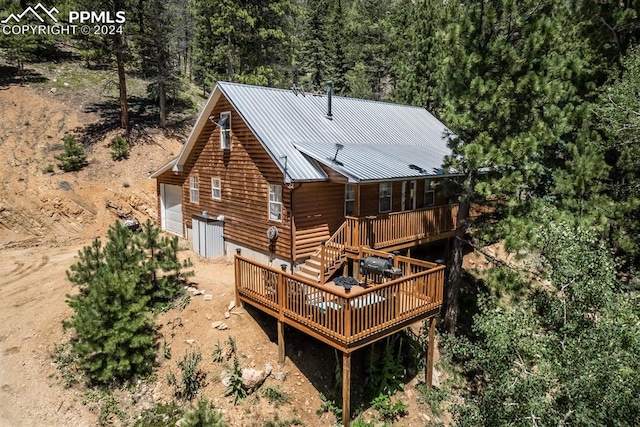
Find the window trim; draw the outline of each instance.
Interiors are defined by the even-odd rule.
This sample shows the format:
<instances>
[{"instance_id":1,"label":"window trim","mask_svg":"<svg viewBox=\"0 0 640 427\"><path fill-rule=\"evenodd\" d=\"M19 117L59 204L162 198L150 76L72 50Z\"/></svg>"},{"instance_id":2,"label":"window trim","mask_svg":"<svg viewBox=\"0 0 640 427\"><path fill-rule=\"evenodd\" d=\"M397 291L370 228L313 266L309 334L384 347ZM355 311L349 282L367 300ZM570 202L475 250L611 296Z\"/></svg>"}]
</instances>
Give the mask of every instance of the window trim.
<instances>
[{"instance_id":1,"label":"window trim","mask_svg":"<svg viewBox=\"0 0 640 427\"><path fill-rule=\"evenodd\" d=\"M351 216L355 215L355 208L356 188L356 184L348 183L346 185L345 183L344 204L344 216ZM353 212L349 213L347 211L347 203L349 202L353 202ZM347 198L348 196L348 188L352 188L353 190L352 197L351 199Z\"/></svg>"},{"instance_id":2,"label":"window trim","mask_svg":"<svg viewBox=\"0 0 640 427\"><path fill-rule=\"evenodd\" d=\"M211 180L211 193L212 199L217 200L221 200L222 190L222 182L220 177L212 177ZM217 190L219 195L217 198L215 195L215 190ZM217 187L213 184L216 179L218 183Z\"/></svg>"},{"instance_id":3,"label":"window trim","mask_svg":"<svg viewBox=\"0 0 640 427\"><path fill-rule=\"evenodd\" d=\"M389 181L387 182L379 182L379 195L378 199L379 203L378 209L379 213L390 213L393 209L393 183ZM389 191L387 196L384 196L385 200L388 196L389 201L389 210L381 210L382 206L381 203L383 199L383 195L382 191L383 185L388 187Z\"/></svg>"},{"instance_id":4,"label":"window trim","mask_svg":"<svg viewBox=\"0 0 640 427\"><path fill-rule=\"evenodd\" d=\"M434 206L436 201L435 187L435 183L431 180L425 180L424 202L423 204L425 208L426 207ZM431 198L432 202L431 203L427 203L427 194L431 194Z\"/></svg>"},{"instance_id":5,"label":"window trim","mask_svg":"<svg viewBox=\"0 0 640 427\"><path fill-rule=\"evenodd\" d=\"M281 222L283 221L283 200L282 185L276 184L269 184L268 195L268 221ZM280 207L280 219L272 219L272 204L279 205ZM279 188L280 200L272 200L271 198L272 194L276 195L278 193L275 191L272 193L272 189L277 190L275 189Z\"/></svg>"},{"instance_id":6,"label":"window trim","mask_svg":"<svg viewBox=\"0 0 640 427\"><path fill-rule=\"evenodd\" d=\"M189 189L190 197L190 202L193 203L199 203L199 180L198 176L190 176L190 181L189 179L190 185Z\"/></svg>"},{"instance_id":7,"label":"window trim","mask_svg":"<svg viewBox=\"0 0 640 427\"><path fill-rule=\"evenodd\" d=\"M220 126L220 148L223 150L231 150L232 146L231 133L231 121L232 119L230 111L220 112L220 121L222 121L223 117L226 116L228 117L226 123L222 126Z\"/></svg>"}]
</instances>

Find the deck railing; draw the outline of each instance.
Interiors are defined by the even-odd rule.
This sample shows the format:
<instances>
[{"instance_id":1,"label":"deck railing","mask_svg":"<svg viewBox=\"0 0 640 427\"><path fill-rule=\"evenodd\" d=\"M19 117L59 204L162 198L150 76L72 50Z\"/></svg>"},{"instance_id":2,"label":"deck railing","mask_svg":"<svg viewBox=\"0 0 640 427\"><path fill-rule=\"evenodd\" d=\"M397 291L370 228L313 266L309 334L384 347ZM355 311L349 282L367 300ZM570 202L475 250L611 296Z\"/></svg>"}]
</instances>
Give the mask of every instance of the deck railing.
<instances>
[{"instance_id":1,"label":"deck railing","mask_svg":"<svg viewBox=\"0 0 640 427\"><path fill-rule=\"evenodd\" d=\"M320 258L321 267L320 272L320 283L324 284L327 277L335 270L334 267L344 255L344 247L346 232L346 223L343 223L333 235L326 241L322 243L320 248L316 253Z\"/></svg>"},{"instance_id":2,"label":"deck railing","mask_svg":"<svg viewBox=\"0 0 640 427\"><path fill-rule=\"evenodd\" d=\"M444 275L444 266L422 265L409 258L402 260L403 271L414 273L385 283L352 290L348 293L330 282L324 285L312 282L278 269L255 262L236 254L235 261L236 298L249 303L287 323L336 347L342 349L363 345L381 334L393 333L415 320L423 318L437 310L442 305Z\"/></svg>"},{"instance_id":3,"label":"deck railing","mask_svg":"<svg viewBox=\"0 0 640 427\"><path fill-rule=\"evenodd\" d=\"M457 217L458 205L446 205L426 208L367 217L346 217L345 246L347 250L356 251L362 246L367 246L373 248L383 248L418 240L431 236L455 230Z\"/></svg>"}]
</instances>

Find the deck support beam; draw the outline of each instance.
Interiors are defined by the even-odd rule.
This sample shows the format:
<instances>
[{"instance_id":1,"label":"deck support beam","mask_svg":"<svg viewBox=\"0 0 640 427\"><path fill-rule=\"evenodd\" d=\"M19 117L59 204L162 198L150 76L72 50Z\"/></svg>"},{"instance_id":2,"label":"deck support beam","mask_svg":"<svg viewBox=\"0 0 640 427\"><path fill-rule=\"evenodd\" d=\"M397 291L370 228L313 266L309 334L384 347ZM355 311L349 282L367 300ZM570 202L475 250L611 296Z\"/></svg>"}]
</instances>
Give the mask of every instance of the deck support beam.
<instances>
[{"instance_id":1,"label":"deck support beam","mask_svg":"<svg viewBox=\"0 0 640 427\"><path fill-rule=\"evenodd\" d=\"M428 320L429 324L428 341L428 346L427 348L425 368L426 369L425 376L425 381L428 387L431 388L433 384L433 369L434 365L435 345L435 326L436 324L435 317L431 316Z\"/></svg>"},{"instance_id":2,"label":"deck support beam","mask_svg":"<svg viewBox=\"0 0 640 427\"><path fill-rule=\"evenodd\" d=\"M342 392L343 397L342 414L342 423L344 427L349 427L350 423L350 399L351 360L351 354L347 352L343 352L343 358L342 375L343 379Z\"/></svg>"},{"instance_id":3,"label":"deck support beam","mask_svg":"<svg viewBox=\"0 0 640 427\"><path fill-rule=\"evenodd\" d=\"M278 346L278 362L281 366L284 365L286 356L285 353L284 325L284 322L278 319L277 324Z\"/></svg>"}]
</instances>

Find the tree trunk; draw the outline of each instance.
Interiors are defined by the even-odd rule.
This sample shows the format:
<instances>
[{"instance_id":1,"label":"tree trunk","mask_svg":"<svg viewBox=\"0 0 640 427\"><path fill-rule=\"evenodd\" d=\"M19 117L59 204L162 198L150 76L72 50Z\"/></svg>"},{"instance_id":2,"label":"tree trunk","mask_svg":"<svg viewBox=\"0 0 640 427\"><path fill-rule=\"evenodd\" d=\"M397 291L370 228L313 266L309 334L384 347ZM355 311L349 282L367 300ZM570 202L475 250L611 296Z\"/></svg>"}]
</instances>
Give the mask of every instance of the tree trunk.
<instances>
[{"instance_id":1,"label":"tree trunk","mask_svg":"<svg viewBox=\"0 0 640 427\"><path fill-rule=\"evenodd\" d=\"M119 81L120 102L121 116L121 127L126 130L128 135L129 127L128 106L127 101L126 78L124 64L124 44L122 35L116 35L115 40L116 55Z\"/></svg>"},{"instance_id":2,"label":"tree trunk","mask_svg":"<svg viewBox=\"0 0 640 427\"><path fill-rule=\"evenodd\" d=\"M470 195L473 190L476 178L474 170L470 170L466 175L457 215L457 226L452 250L451 261L449 268L449 273L445 307L444 326L450 333L455 334L457 319L459 308L459 296L463 273L462 265L464 252L464 237L467 230L470 210Z\"/></svg>"},{"instance_id":3,"label":"tree trunk","mask_svg":"<svg viewBox=\"0 0 640 427\"><path fill-rule=\"evenodd\" d=\"M159 110L160 108L160 127L165 129L166 125L166 90L165 85L163 80L158 82ZM161 79L164 79L164 76L161 76Z\"/></svg>"}]
</instances>

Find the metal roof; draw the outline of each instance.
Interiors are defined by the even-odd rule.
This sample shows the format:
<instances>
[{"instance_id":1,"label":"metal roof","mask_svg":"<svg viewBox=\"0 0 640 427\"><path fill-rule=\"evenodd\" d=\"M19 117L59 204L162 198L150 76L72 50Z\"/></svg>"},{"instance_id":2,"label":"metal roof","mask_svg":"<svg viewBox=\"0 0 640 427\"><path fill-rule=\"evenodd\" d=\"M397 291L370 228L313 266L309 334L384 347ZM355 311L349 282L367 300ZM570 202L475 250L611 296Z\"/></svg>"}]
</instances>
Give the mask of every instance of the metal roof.
<instances>
[{"instance_id":1,"label":"metal roof","mask_svg":"<svg viewBox=\"0 0 640 427\"><path fill-rule=\"evenodd\" d=\"M286 169L285 182L298 181L319 181L329 179L317 162L327 166L348 177L350 181L371 181L442 174L443 157L452 153L447 146L447 135L451 133L445 126L424 108L336 96L332 96L332 119L327 118L327 94L302 94L287 90L223 82L218 82L173 168L179 168L184 162L194 140L211 112L221 93L229 100L282 171ZM337 143L344 146L335 157Z\"/></svg>"}]
</instances>

